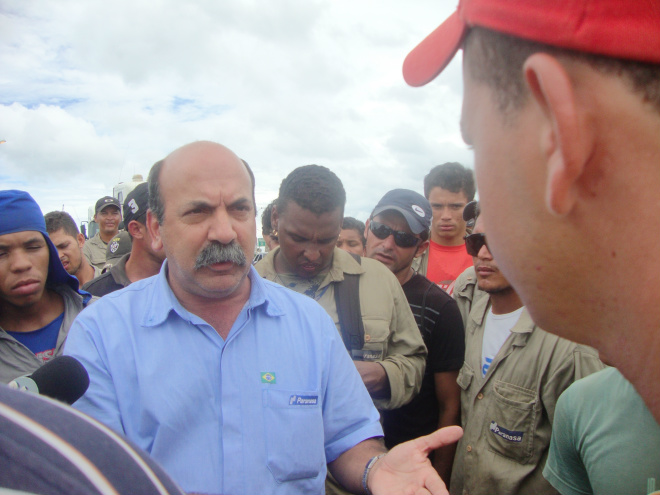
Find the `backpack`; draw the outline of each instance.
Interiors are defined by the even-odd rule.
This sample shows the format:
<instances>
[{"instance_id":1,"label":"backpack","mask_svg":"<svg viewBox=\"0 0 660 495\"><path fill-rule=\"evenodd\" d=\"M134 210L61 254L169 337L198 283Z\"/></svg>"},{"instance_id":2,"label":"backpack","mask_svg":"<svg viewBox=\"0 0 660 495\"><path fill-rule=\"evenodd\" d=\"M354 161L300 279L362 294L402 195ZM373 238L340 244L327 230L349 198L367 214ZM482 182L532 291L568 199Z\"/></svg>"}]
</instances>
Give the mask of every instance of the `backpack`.
<instances>
[{"instance_id":1,"label":"backpack","mask_svg":"<svg viewBox=\"0 0 660 495\"><path fill-rule=\"evenodd\" d=\"M336 307L343 341L351 357L353 357L353 351L363 349L365 338L364 327L361 315L360 301L359 296L359 280L360 274L344 274L344 280L334 285L334 291ZM361 256L350 253L357 262L361 265Z\"/></svg>"}]
</instances>

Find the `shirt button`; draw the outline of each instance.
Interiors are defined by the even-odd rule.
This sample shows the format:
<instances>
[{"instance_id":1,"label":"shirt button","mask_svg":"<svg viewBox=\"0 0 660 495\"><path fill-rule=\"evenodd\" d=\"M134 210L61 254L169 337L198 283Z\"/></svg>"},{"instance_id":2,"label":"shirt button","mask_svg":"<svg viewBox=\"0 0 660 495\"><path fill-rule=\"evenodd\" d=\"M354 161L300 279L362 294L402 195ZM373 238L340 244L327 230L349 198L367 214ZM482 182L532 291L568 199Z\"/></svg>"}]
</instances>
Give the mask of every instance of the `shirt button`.
<instances>
[{"instance_id":1,"label":"shirt button","mask_svg":"<svg viewBox=\"0 0 660 495\"><path fill-rule=\"evenodd\" d=\"M466 452L471 452L472 450L472 446L470 445L468 445L466 449L468 451Z\"/></svg>"},{"instance_id":2,"label":"shirt button","mask_svg":"<svg viewBox=\"0 0 660 495\"><path fill-rule=\"evenodd\" d=\"M478 401L479 400L482 400L484 396L483 393L479 393L477 396Z\"/></svg>"}]
</instances>

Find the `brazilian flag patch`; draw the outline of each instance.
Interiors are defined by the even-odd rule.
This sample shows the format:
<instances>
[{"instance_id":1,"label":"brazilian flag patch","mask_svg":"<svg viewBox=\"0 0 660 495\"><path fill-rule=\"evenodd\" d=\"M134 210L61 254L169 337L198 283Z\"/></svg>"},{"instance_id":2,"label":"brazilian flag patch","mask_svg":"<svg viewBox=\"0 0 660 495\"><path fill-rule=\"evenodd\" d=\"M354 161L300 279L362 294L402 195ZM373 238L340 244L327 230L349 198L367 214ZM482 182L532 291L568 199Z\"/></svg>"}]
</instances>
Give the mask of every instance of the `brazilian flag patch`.
<instances>
[{"instance_id":1,"label":"brazilian flag patch","mask_svg":"<svg viewBox=\"0 0 660 495\"><path fill-rule=\"evenodd\" d=\"M262 383L275 384L276 382L276 378L275 373L269 372L262 372L261 375L261 381Z\"/></svg>"}]
</instances>

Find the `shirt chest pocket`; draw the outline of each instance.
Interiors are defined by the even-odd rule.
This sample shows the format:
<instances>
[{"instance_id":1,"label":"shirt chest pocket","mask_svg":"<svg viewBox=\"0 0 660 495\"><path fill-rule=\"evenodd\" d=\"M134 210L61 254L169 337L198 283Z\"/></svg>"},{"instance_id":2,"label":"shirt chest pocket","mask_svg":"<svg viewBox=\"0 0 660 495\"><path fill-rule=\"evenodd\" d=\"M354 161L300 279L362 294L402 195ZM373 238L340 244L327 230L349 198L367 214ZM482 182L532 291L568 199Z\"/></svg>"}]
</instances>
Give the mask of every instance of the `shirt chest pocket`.
<instances>
[{"instance_id":1,"label":"shirt chest pocket","mask_svg":"<svg viewBox=\"0 0 660 495\"><path fill-rule=\"evenodd\" d=\"M316 391L291 391L270 389L263 391L263 407L266 447L267 465L273 476L279 482L292 481L317 477L325 464L324 429L320 394Z\"/></svg>"},{"instance_id":2,"label":"shirt chest pocket","mask_svg":"<svg viewBox=\"0 0 660 495\"><path fill-rule=\"evenodd\" d=\"M364 345L362 349L352 351L352 356L354 360L372 361L382 361L387 354L389 336L390 334L389 321L383 319L373 318L365 318L363 321L365 333L365 338Z\"/></svg>"},{"instance_id":3,"label":"shirt chest pocket","mask_svg":"<svg viewBox=\"0 0 660 495\"><path fill-rule=\"evenodd\" d=\"M465 361L459 372L457 379L457 383L462 390L461 395L461 425L464 429L466 425L466 413L471 410L470 393L470 388L473 381L474 373L470 366Z\"/></svg>"},{"instance_id":4,"label":"shirt chest pocket","mask_svg":"<svg viewBox=\"0 0 660 495\"><path fill-rule=\"evenodd\" d=\"M539 405L539 400L535 390L525 388L501 381L495 381L493 388L493 399L489 405L486 418L484 434L486 437L489 450L523 464L530 460L534 453L534 433Z\"/></svg>"}]
</instances>

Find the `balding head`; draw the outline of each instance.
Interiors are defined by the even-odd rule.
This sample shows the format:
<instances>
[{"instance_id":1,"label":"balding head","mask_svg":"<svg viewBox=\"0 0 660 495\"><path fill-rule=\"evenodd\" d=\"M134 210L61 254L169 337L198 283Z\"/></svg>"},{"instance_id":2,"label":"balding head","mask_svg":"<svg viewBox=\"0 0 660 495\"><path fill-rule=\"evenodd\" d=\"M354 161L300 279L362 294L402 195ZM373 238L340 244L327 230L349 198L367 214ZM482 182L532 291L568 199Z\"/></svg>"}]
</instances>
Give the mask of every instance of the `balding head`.
<instances>
[{"instance_id":1,"label":"balding head","mask_svg":"<svg viewBox=\"0 0 660 495\"><path fill-rule=\"evenodd\" d=\"M148 226L154 251L164 251L167 259L167 277L172 290L185 307L192 307L204 301L238 297L239 302L248 297L250 284L248 277L256 243L256 230L254 200L254 183L245 163L226 147L213 142L196 142L177 149L156 166L150 173L150 197L156 204L148 213Z\"/></svg>"},{"instance_id":2,"label":"balding head","mask_svg":"<svg viewBox=\"0 0 660 495\"><path fill-rule=\"evenodd\" d=\"M183 146L175 150L165 158L155 163L151 168L148 179L149 189L149 207L161 224L164 218L165 206L160 184L161 173L166 164L171 163L185 163L186 160L194 160L197 154L208 154L209 157L223 157L228 160L238 160L244 165L250 178L252 189L252 200L256 215L255 185L255 181L253 173L247 162L241 159L228 148L218 143L207 141L197 141Z\"/></svg>"}]
</instances>

